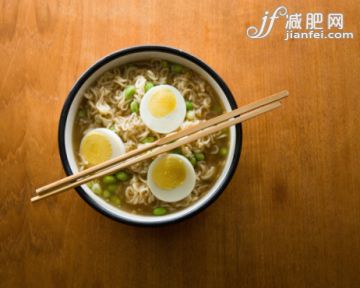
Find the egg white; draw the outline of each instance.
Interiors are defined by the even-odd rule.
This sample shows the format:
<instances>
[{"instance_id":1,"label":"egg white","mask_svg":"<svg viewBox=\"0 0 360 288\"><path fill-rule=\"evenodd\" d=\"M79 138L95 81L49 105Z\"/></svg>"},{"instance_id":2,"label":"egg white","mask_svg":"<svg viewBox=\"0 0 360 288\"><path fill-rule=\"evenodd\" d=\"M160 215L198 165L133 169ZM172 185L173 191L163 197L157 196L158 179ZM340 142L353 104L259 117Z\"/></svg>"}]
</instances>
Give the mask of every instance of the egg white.
<instances>
[{"instance_id":1,"label":"egg white","mask_svg":"<svg viewBox=\"0 0 360 288\"><path fill-rule=\"evenodd\" d=\"M110 159L114 158L121 155L121 154L125 153L125 146L121 138L113 131L109 129L105 128L94 128L85 134L81 141L80 146L81 148L82 142L82 141L92 134L95 133L101 134L103 136L108 140L111 146L112 150L112 154Z\"/></svg>"},{"instance_id":2,"label":"egg white","mask_svg":"<svg viewBox=\"0 0 360 288\"><path fill-rule=\"evenodd\" d=\"M170 190L165 190L157 186L153 180L152 174L154 169L160 160L170 155L169 154L165 154L156 158L150 165L148 170L147 179L147 183L151 191L155 197L163 201L168 202L174 202L179 201L187 197L191 193L195 186L196 180L196 176L194 168L190 161L185 157L181 155L175 154L171 154L171 157L175 157L181 161L185 167L186 171L186 176L182 184L175 188Z\"/></svg>"},{"instance_id":3,"label":"egg white","mask_svg":"<svg viewBox=\"0 0 360 288\"><path fill-rule=\"evenodd\" d=\"M184 98L180 92L174 87L170 85L159 85L154 87L147 91L141 101L140 106L140 116L143 121L148 128L156 132L163 134L169 133L179 128L183 122L186 115L186 106ZM175 109L167 115L163 117L157 117L153 116L149 109L149 102L153 94L164 89L170 90L175 96L176 102Z\"/></svg>"}]
</instances>

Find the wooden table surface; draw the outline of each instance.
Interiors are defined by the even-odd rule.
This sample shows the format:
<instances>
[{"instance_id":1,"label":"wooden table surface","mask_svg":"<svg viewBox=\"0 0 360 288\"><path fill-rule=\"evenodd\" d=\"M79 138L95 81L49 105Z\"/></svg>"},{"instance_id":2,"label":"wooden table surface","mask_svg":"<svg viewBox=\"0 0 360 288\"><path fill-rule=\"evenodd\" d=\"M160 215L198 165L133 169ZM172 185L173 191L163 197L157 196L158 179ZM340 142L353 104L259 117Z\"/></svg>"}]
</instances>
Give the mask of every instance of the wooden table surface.
<instances>
[{"instance_id":1,"label":"wooden table surface","mask_svg":"<svg viewBox=\"0 0 360 288\"><path fill-rule=\"evenodd\" d=\"M0 287L286 287L360 287L360 88L359 1L256 1L188 1L2 1L0 13L0 176ZM133 227L112 221L93 210L73 191L32 205L29 200L36 187L64 176L57 145L57 129L60 111L68 92L79 75L96 60L115 50L130 46L149 43L175 46L200 57L218 72L228 84L240 105L287 88L291 94L281 109L245 123L241 160L233 180L218 201L196 217L178 224L156 228ZM289 12L339 12L344 13L344 30L355 33L355 40L300 40L284 41L285 18L277 21L271 34L263 39L253 40L246 37L246 28L251 25L259 25L265 10L272 11L281 4L287 5Z\"/></svg>"}]
</instances>

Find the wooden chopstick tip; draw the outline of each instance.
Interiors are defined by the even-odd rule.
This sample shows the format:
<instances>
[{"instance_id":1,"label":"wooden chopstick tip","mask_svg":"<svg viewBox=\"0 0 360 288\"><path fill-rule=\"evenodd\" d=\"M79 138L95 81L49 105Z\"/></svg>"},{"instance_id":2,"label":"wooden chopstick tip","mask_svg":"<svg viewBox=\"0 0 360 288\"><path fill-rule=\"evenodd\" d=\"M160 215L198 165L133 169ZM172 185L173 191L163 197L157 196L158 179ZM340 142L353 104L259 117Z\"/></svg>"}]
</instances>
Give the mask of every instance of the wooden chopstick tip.
<instances>
[{"instance_id":1,"label":"wooden chopstick tip","mask_svg":"<svg viewBox=\"0 0 360 288\"><path fill-rule=\"evenodd\" d=\"M32 204L33 203L41 199L42 197L37 196L33 196L31 199Z\"/></svg>"},{"instance_id":2,"label":"wooden chopstick tip","mask_svg":"<svg viewBox=\"0 0 360 288\"><path fill-rule=\"evenodd\" d=\"M286 90L284 90L279 93L283 93L281 94L285 97L288 97L289 95L289 91L285 89Z\"/></svg>"}]
</instances>

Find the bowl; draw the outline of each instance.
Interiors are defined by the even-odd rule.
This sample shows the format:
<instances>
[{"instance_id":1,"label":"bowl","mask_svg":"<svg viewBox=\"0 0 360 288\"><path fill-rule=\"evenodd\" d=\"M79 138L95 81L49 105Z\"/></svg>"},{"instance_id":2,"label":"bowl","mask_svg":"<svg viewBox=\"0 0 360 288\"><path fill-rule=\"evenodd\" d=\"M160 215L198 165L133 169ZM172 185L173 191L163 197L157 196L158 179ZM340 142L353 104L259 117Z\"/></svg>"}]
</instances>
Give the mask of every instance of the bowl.
<instances>
[{"instance_id":1,"label":"bowl","mask_svg":"<svg viewBox=\"0 0 360 288\"><path fill-rule=\"evenodd\" d=\"M110 54L99 60L84 72L82 76L77 80L70 92L64 104L59 121L58 140L61 160L66 174L70 175L79 171L75 159L72 137L73 128L76 112L83 94L92 82L104 72L117 66L130 62L152 58L160 58L168 61L175 62L192 69L205 78L219 96L227 111L237 108L235 100L226 84L215 71L202 61L190 54L178 49L161 46L137 46L120 50ZM241 124L230 128L230 145L227 159L223 170L214 185L205 195L192 205L184 209L171 214L160 216L145 216L132 214L114 207L101 198L96 195L85 185L80 186L75 189L78 193L88 204L99 212L117 221L129 224L145 226L154 226L177 222L193 216L214 202L224 190L235 172L240 156L242 141L242 131Z\"/></svg>"}]
</instances>

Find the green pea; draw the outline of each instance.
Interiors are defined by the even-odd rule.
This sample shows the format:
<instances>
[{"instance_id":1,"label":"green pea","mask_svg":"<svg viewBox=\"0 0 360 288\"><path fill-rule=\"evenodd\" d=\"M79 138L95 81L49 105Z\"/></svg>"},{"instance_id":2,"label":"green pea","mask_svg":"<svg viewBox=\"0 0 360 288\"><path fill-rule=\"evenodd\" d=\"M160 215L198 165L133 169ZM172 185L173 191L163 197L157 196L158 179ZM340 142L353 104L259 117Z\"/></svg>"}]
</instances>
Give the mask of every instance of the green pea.
<instances>
[{"instance_id":1,"label":"green pea","mask_svg":"<svg viewBox=\"0 0 360 288\"><path fill-rule=\"evenodd\" d=\"M141 143L145 144L146 143L151 143L155 141L156 140L155 137L151 136L149 136L141 140Z\"/></svg>"},{"instance_id":2,"label":"green pea","mask_svg":"<svg viewBox=\"0 0 360 288\"><path fill-rule=\"evenodd\" d=\"M192 165L195 166L197 162L196 157L192 156L188 158Z\"/></svg>"},{"instance_id":3,"label":"green pea","mask_svg":"<svg viewBox=\"0 0 360 288\"><path fill-rule=\"evenodd\" d=\"M152 82L146 82L145 86L144 89L145 87L145 92L146 92L155 86L154 85Z\"/></svg>"},{"instance_id":4,"label":"green pea","mask_svg":"<svg viewBox=\"0 0 360 288\"><path fill-rule=\"evenodd\" d=\"M174 73L181 73L183 69L183 67L179 64L172 64L171 67L171 71Z\"/></svg>"},{"instance_id":5,"label":"green pea","mask_svg":"<svg viewBox=\"0 0 360 288\"><path fill-rule=\"evenodd\" d=\"M130 100L135 93L136 91L135 87L132 85L128 86L127 86L124 91L124 94L125 100Z\"/></svg>"},{"instance_id":6,"label":"green pea","mask_svg":"<svg viewBox=\"0 0 360 288\"><path fill-rule=\"evenodd\" d=\"M103 197L105 198L109 198L111 195L110 191L109 191L105 189L103 192Z\"/></svg>"},{"instance_id":7,"label":"green pea","mask_svg":"<svg viewBox=\"0 0 360 288\"><path fill-rule=\"evenodd\" d=\"M182 151L180 147L178 147L174 149L173 148L172 153L178 154L182 154Z\"/></svg>"},{"instance_id":8,"label":"green pea","mask_svg":"<svg viewBox=\"0 0 360 288\"><path fill-rule=\"evenodd\" d=\"M197 161L203 161L205 159L205 155L202 153L196 153L194 154Z\"/></svg>"},{"instance_id":9,"label":"green pea","mask_svg":"<svg viewBox=\"0 0 360 288\"><path fill-rule=\"evenodd\" d=\"M104 184L112 184L116 183L116 179L115 177L111 175L106 175L108 176L104 176L102 180Z\"/></svg>"},{"instance_id":10,"label":"green pea","mask_svg":"<svg viewBox=\"0 0 360 288\"><path fill-rule=\"evenodd\" d=\"M156 207L158 208L154 208L153 211L153 215L157 216L161 216L166 214L167 213L167 209L164 207Z\"/></svg>"},{"instance_id":11,"label":"green pea","mask_svg":"<svg viewBox=\"0 0 360 288\"><path fill-rule=\"evenodd\" d=\"M161 65L163 68L167 68L168 66L168 62L164 60L162 60L161 63Z\"/></svg>"},{"instance_id":12,"label":"green pea","mask_svg":"<svg viewBox=\"0 0 360 288\"><path fill-rule=\"evenodd\" d=\"M80 118L84 118L86 115L85 110L81 108L80 108L78 112L78 117Z\"/></svg>"},{"instance_id":13,"label":"green pea","mask_svg":"<svg viewBox=\"0 0 360 288\"><path fill-rule=\"evenodd\" d=\"M116 177L118 180L123 182L129 180L130 176L129 174L123 171L119 171L121 172L116 173Z\"/></svg>"},{"instance_id":14,"label":"green pea","mask_svg":"<svg viewBox=\"0 0 360 288\"><path fill-rule=\"evenodd\" d=\"M111 195L110 202L111 202L116 205L119 206L121 204L121 200L120 199L117 195L113 195L112 197Z\"/></svg>"},{"instance_id":15,"label":"green pea","mask_svg":"<svg viewBox=\"0 0 360 288\"><path fill-rule=\"evenodd\" d=\"M132 113L137 113L139 110L139 103L136 101L132 101L130 105L130 109Z\"/></svg>"},{"instance_id":16,"label":"green pea","mask_svg":"<svg viewBox=\"0 0 360 288\"><path fill-rule=\"evenodd\" d=\"M115 184L110 184L108 185L107 186L107 190L112 193L116 191L118 186Z\"/></svg>"},{"instance_id":17,"label":"green pea","mask_svg":"<svg viewBox=\"0 0 360 288\"><path fill-rule=\"evenodd\" d=\"M187 111L193 110L194 106L193 108L193 103L190 101L186 101L186 107Z\"/></svg>"},{"instance_id":18,"label":"green pea","mask_svg":"<svg viewBox=\"0 0 360 288\"><path fill-rule=\"evenodd\" d=\"M228 153L228 149L225 147L221 147L219 153L221 156L226 156Z\"/></svg>"}]
</instances>

